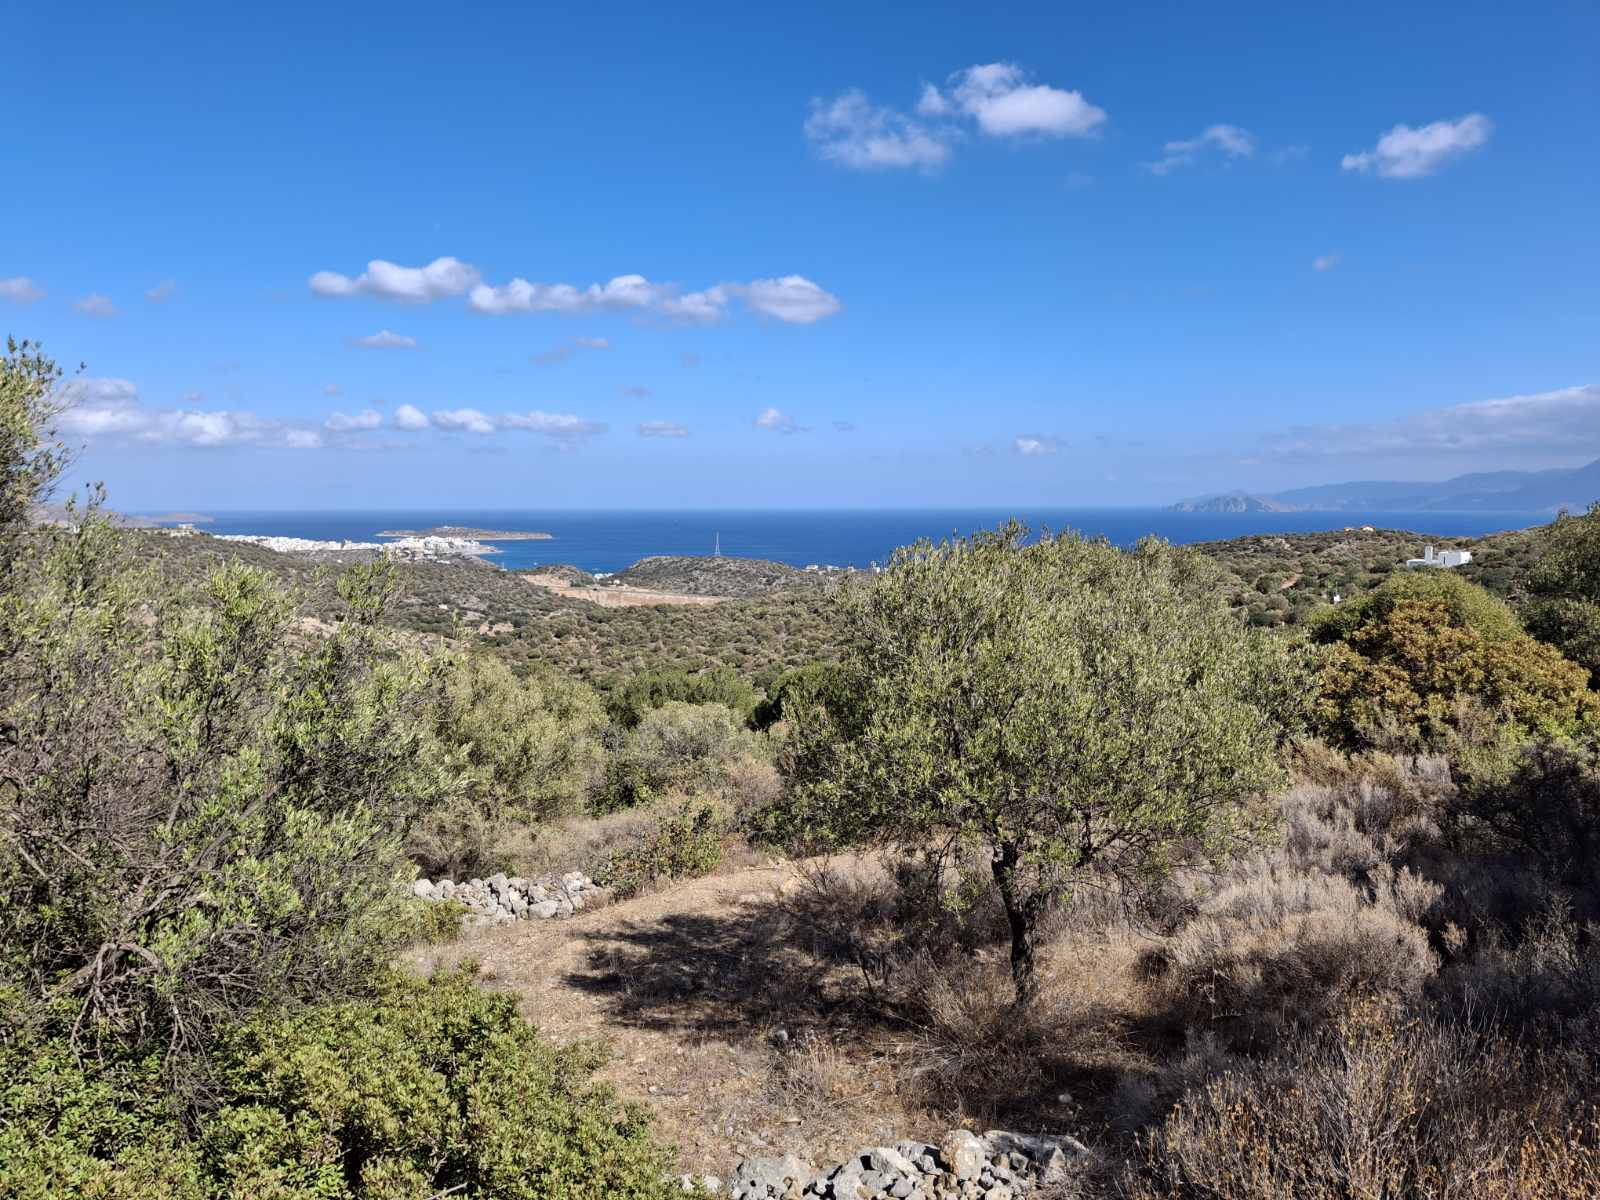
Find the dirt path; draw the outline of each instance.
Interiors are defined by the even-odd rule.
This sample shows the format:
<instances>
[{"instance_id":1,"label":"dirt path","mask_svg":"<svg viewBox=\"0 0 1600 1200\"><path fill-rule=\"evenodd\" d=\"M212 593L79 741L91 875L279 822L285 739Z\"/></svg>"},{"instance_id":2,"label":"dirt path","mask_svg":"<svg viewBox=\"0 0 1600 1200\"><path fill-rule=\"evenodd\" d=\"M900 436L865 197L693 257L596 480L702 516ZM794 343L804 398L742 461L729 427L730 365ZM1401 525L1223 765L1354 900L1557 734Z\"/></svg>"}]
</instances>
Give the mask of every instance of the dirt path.
<instances>
[{"instance_id":1,"label":"dirt path","mask_svg":"<svg viewBox=\"0 0 1600 1200\"><path fill-rule=\"evenodd\" d=\"M534 573L521 573L522 578L561 597L589 602L604 607L619 607L661 605L707 606L723 603L722 597L663 592L619 586L575 586L559 576Z\"/></svg>"},{"instance_id":2,"label":"dirt path","mask_svg":"<svg viewBox=\"0 0 1600 1200\"><path fill-rule=\"evenodd\" d=\"M749 1154L848 1151L874 1138L899 1138L911 1133L885 1055L818 1028L800 1029L784 1013L815 1015L814 991L827 985L813 958L800 955L777 900L798 885L795 867L786 865L749 867L677 885L659 892L560 920L527 922L469 933L453 944L417 951L412 964L423 970L476 958L485 986L516 994L522 1014L558 1043L603 1037L613 1054L600 1074L625 1096L651 1105L661 1134L680 1148L681 1169L728 1177L734 1163ZM797 961L810 973L805 1000L795 995Z\"/></svg>"}]
</instances>

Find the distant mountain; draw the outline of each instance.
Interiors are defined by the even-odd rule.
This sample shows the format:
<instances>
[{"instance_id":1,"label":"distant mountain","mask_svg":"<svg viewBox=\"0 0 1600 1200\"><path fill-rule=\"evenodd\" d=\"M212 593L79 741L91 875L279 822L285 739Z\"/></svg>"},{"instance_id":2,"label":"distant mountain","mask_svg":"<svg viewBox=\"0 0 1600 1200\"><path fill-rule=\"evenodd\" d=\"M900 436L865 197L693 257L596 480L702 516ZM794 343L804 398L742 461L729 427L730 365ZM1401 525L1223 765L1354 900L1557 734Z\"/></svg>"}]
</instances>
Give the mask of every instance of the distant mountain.
<instances>
[{"instance_id":1,"label":"distant mountain","mask_svg":"<svg viewBox=\"0 0 1600 1200\"><path fill-rule=\"evenodd\" d=\"M1563 507L1581 512L1600 497L1600 459L1580 468L1537 471L1503 471L1466 474L1440 482L1363 481L1305 487L1264 495L1233 492L1182 500L1168 507L1168 511L1194 512L1339 511L1390 511L1399 512L1460 511L1553 512Z\"/></svg>"},{"instance_id":2,"label":"distant mountain","mask_svg":"<svg viewBox=\"0 0 1600 1200\"><path fill-rule=\"evenodd\" d=\"M1167 507L1168 511L1181 512L1234 513L1290 511L1290 507L1268 497L1240 492L1228 493L1182 500Z\"/></svg>"}]
</instances>

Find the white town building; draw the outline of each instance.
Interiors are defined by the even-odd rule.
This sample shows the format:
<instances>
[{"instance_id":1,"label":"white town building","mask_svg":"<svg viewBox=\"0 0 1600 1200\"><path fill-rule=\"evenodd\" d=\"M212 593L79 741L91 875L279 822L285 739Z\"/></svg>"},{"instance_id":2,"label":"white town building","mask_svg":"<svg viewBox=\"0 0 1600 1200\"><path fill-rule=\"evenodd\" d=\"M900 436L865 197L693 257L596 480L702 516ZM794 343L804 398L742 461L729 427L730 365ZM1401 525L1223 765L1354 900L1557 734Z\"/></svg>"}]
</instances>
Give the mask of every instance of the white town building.
<instances>
[{"instance_id":1,"label":"white town building","mask_svg":"<svg viewBox=\"0 0 1600 1200\"><path fill-rule=\"evenodd\" d=\"M1446 550L1438 553L1433 545L1426 545L1423 557L1408 559L1405 564L1407 568L1422 568L1426 567L1453 568L1468 564L1472 559L1472 552L1463 550Z\"/></svg>"}]
</instances>

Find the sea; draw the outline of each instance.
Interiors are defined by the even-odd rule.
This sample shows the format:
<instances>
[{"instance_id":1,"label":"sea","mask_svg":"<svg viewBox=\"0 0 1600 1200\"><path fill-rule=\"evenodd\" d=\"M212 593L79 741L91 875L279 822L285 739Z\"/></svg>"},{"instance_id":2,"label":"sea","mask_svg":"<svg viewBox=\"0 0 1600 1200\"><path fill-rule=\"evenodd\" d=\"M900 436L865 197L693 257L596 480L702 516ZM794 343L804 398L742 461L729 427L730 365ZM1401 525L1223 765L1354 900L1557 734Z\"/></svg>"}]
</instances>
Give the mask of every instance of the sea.
<instances>
[{"instance_id":1,"label":"sea","mask_svg":"<svg viewBox=\"0 0 1600 1200\"><path fill-rule=\"evenodd\" d=\"M1368 525L1438 536L1474 536L1546 522L1550 517L1534 513L1402 513L1394 512L1188 513L1143 508L927 509L855 510L471 510L213 511L199 528L209 533L273 535L323 540L376 541L379 531L453 525L499 530L545 531L551 540L492 542L501 552L488 561L511 570L564 562L591 572L616 572L650 555L725 555L767 559L795 565L867 566L887 562L895 548L923 538L937 539L993 528L1014 515L1036 529L1075 530L1126 546L1151 533L1178 544L1248 535L1314 531Z\"/></svg>"}]
</instances>

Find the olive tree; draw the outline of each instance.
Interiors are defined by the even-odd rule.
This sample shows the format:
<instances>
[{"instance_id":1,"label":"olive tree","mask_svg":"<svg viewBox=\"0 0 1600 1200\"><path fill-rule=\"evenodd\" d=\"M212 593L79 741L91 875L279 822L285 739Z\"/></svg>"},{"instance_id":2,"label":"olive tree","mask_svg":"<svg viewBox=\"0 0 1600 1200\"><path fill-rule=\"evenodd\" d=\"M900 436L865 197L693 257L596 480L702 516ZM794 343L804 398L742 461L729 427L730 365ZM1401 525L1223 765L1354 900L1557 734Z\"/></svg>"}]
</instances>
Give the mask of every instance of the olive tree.
<instances>
[{"instance_id":1,"label":"olive tree","mask_svg":"<svg viewBox=\"0 0 1600 1200\"><path fill-rule=\"evenodd\" d=\"M1036 936L1041 916L1080 887L1116 882L1136 890L1157 882L1184 856L1225 852L1257 827L1255 797L1281 777L1278 751L1298 708L1301 677L1287 642L1246 628L1229 613L1199 558L1150 538L1130 552L1070 533L1029 543L1027 529L1015 523L965 539L901 549L883 575L846 593L848 701L797 704L786 755L796 819L813 834L830 840L924 846L951 836L983 846L1010 926L1012 973L1019 1007L1036 994Z\"/></svg>"}]
</instances>

